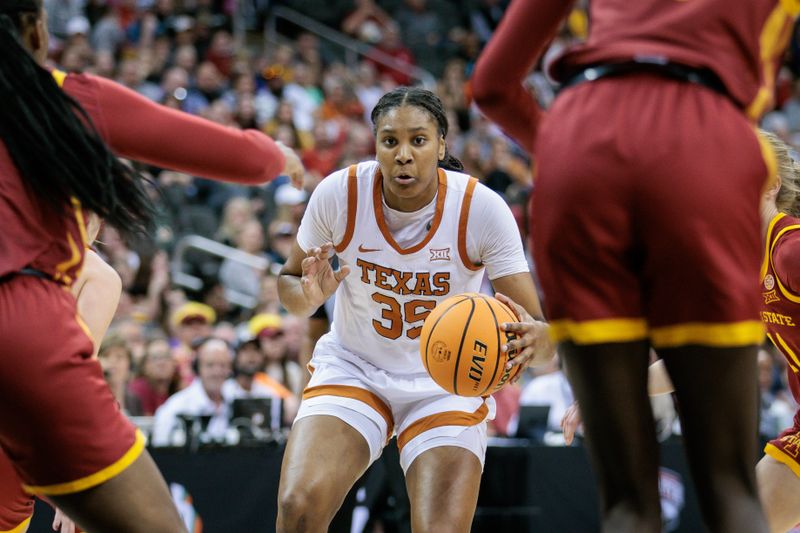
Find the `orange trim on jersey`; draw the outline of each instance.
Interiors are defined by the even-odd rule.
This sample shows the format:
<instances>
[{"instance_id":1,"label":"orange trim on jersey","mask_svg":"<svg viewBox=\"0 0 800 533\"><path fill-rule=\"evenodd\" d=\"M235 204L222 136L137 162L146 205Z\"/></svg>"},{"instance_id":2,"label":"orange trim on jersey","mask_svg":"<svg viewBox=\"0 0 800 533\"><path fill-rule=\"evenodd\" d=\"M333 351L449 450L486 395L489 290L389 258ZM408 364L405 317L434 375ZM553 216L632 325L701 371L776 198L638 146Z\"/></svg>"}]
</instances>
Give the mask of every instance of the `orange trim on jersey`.
<instances>
[{"instance_id":1,"label":"orange trim on jersey","mask_svg":"<svg viewBox=\"0 0 800 533\"><path fill-rule=\"evenodd\" d=\"M756 121L761 117L765 110L769 108L773 102L774 89L776 74L775 70L778 56L783 52L792 33L793 25L792 17L787 11L786 0L783 0L772 10L765 23L759 38L759 57L761 64L761 73L762 83L753 101L746 108L746 114L751 120Z\"/></svg>"},{"instance_id":2,"label":"orange trim on jersey","mask_svg":"<svg viewBox=\"0 0 800 533\"><path fill-rule=\"evenodd\" d=\"M345 233L340 243L334 246L335 252L340 253L349 245L354 233L357 210L358 191L357 172L357 165L350 165L348 173L348 180L347 185L348 189L347 210L347 221Z\"/></svg>"},{"instance_id":3,"label":"orange trim on jersey","mask_svg":"<svg viewBox=\"0 0 800 533\"><path fill-rule=\"evenodd\" d=\"M470 177L462 202L460 211L458 229L458 252L464 266L471 271L477 271L484 267L482 264L473 264L467 253L466 236L469 213L473 192L478 181L475 177Z\"/></svg>"},{"instance_id":4,"label":"orange trim on jersey","mask_svg":"<svg viewBox=\"0 0 800 533\"><path fill-rule=\"evenodd\" d=\"M793 371L797 372L800 367L800 360L794 352L786 343L778 332L774 333L774 337L770 334L767 335L774 345L778 346L784 354L788 354L789 357L794 361L795 365L788 363L790 367L792 367Z\"/></svg>"},{"instance_id":5,"label":"orange trim on jersey","mask_svg":"<svg viewBox=\"0 0 800 533\"><path fill-rule=\"evenodd\" d=\"M86 490L112 479L130 466L141 455L145 448L145 437L137 428L134 443L128 451L119 459L110 465L95 473L85 477L69 482L43 486L35 486L23 484L23 489L30 494L39 495L60 495L69 494Z\"/></svg>"},{"instance_id":6,"label":"orange trim on jersey","mask_svg":"<svg viewBox=\"0 0 800 533\"><path fill-rule=\"evenodd\" d=\"M474 426L482 422L486 417L489 411L487 404L484 399L484 403L475 411L471 413L460 411L449 411L435 414L424 417L412 423L402 432L398 435L397 442L398 448L402 451L403 447L413 439L426 431L445 426L463 426L467 427Z\"/></svg>"},{"instance_id":7,"label":"orange trim on jersey","mask_svg":"<svg viewBox=\"0 0 800 533\"><path fill-rule=\"evenodd\" d=\"M553 342L570 341L580 345L614 342L628 342L642 340L647 338L648 332L647 322L640 318L621 318L617 319L601 319L578 322L568 319L550 321L549 334Z\"/></svg>"},{"instance_id":8,"label":"orange trim on jersey","mask_svg":"<svg viewBox=\"0 0 800 533\"><path fill-rule=\"evenodd\" d=\"M794 472L796 476L800 477L800 466L797 461L782 450L771 443L767 443L764 449L765 453L777 461L784 464Z\"/></svg>"},{"instance_id":9,"label":"orange trim on jersey","mask_svg":"<svg viewBox=\"0 0 800 533\"><path fill-rule=\"evenodd\" d=\"M771 264L773 272L775 271L774 265L772 260L774 248L781 236L788 232L793 231L800 230L800 225L791 225L783 228L778 232L772 240L769 253L770 266ZM789 300L795 303L800 303L800 296L793 293L783 285L777 274L774 277L777 285L781 291L782 294Z\"/></svg>"},{"instance_id":10,"label":"orange trim on jersey","mask_svg":"<svg viewBox=\"0 0 800 533\"><path fill-rule=\"evenodd\" d=\"M387 441L392 435L394 428L394 424L391 410L387 404L379 397L370 391L357 387L342 385L322 385L313 387L306 388L303 394L303 400L321 396L332 396L348 398L357 400L369 406L383 417L387 425Z\"/></svg>"},{"instance_id":11,"label":"orange trim on jersey","mask_svg":"<svg viewBox=\"0 0 800 533\"><path fill-rule=\"evenodd\" d=\"M394 239L386 224L383 209L383 196L382 187L383 177L378 167L375 177L373 191L373 204L376 221L383 236L389 245L402 255L406 255L414 253L422 249L432 238L435 234L441 222L443 214L445 198L447 190L447 180L445 171L439 167L438 172L438 191L436 203L436 211L429 230L424 239L419 243L408 248L403 249Z\"/></svg>"},{"instance_id":12,"label":"orange trim on jersey","mask_svg":"<svg viewBox=\"0 0 800 533\"><path fill-rule=\"evenodd\" d=\"M27 531L29 525L32 518L32 515L31 515L16 526L13 529L0 531L0 533L22 533Z\"/></svg>"},{"instance_id":13,"label":"orange trim on jersey","mask_svg":"<svg viewBox=\"0 0 800 533\"><path fill-rule=\"evenodd\" d=\"M764 257L760 273L760 280L762 283L767 273L768 267L770 263L770 255L772 239L772 233L777 222L781 219L786 216L784 213L778 213L770 222L766 234L766 239Z\"/></svg>"},{"instance_id":14,"label":"orange trim on jersey","mask_svg":"<svg viewBox=\"0 0 800 533\"><path fill-rule=\"evenodd\" d=\"M66 72L59 70L55 69L51 71L51 74L54 79L59 87L63 87L63 86L68 74Z\"/></svg>"},{"instance_id":15,"label":"orange trim on jersey","mask_svg":"<svg viewBox=\"0 0 800 533\"><path fill-rule=\"evenodd\" d=\"M760 321L742 321L729 323L686 323L656 328L652 328L651 333L652 345L657 348L668 348L694 344L720 348L730 348L760 344L764 341L765 333L765 325Z\"/></svg>"}]
</instances>

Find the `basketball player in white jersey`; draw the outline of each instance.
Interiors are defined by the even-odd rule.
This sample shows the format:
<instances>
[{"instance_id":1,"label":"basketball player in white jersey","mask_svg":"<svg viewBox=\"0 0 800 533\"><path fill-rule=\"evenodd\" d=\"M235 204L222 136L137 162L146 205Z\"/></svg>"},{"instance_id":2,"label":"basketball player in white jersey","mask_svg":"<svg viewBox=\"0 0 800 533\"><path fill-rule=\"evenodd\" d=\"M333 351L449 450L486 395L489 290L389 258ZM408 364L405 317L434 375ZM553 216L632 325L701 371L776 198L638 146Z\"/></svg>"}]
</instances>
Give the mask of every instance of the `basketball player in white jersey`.
<instances>
[{"instance_id":1,"label":"basketball player in white jersey","mask_svg":"<svg viewBox=\"0 0 800 533\"><path fill-rule=\"evenodd\" d=\"M469 531L476 505L487 440L486 421L494 416L494 399L461 397L449 394L435 384L421 364L418 339L424 319L440 300L463 292L478 292L485 269L497 292L512 296L519 304L503 299L515 308L522 322L504 326L521 337L506 344L510 352L518 350L513 365L546 362L553 354L515 220L502 198L462 172L461 162L447 154L445 139L449 125L441 102L432 92L403 86L384 95L371 113L376 135L376 161L364 162L328 176L315 190L301 224L296 243L279 280L280 301L292 313L308 316L338 289L332 330L318 341L309 368L313 371L285 452L281 474L277 528L278 532L325 531L350 488L378 456L389 438L396 433L410 501L412 526L415 532ZM328 259L336 252L341 269L333 271Z\"/></svg>"}]
</instances>

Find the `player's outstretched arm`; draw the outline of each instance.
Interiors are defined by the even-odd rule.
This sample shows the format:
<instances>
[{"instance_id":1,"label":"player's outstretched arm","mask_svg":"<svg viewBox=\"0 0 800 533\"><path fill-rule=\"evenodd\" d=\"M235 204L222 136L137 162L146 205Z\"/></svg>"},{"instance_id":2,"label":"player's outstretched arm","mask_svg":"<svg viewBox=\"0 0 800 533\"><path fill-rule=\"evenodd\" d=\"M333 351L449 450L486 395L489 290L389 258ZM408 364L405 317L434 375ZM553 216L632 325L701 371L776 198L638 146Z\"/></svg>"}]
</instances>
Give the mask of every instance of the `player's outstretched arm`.
<instances>
[{"instance_id":1,"label":"player's outstretched arm","mask_svg":"<svg viewBox=\"0 0 800 533\"><path fill-rule=\"evenodd\" d=\"M327 300L336 290L343 279L349 274L350 270L348 266L342 266L338 271L334 271L330 263L334 252L332 243L327 243L320 247L310 249L306 254L295 241L291 254L281 271L278 284L279 297L282 304L290 313L308 317Z\"/></svg>"},{"instance_id":2,"label":"player's outstretched arm","mask_svg":"<svg viewBox=\"0 0 800 533\"><path fill-rule=\"evenodd\" d=\"M256 185L271 180L282 174L288 175L296 186L302 184L303 166L294 151L256 130L243 130L222 126L205 119L159 105L115 82L87 74L67 76L63 89L82 104L96 125L100 134L116 154L134 160L207 178Z\"/></svg>"}]
</instances>

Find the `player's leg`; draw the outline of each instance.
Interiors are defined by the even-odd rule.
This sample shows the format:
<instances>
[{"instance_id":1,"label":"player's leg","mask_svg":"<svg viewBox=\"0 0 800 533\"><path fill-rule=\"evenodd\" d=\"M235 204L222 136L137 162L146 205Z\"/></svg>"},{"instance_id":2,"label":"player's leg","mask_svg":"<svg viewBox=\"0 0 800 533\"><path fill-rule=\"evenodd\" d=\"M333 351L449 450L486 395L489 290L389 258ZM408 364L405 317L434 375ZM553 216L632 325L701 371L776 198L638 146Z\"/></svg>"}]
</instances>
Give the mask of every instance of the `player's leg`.
<instances>
[{"instance_id":1,"label":"player's leg","mask_svg":"<svg viewBox=\"0 0 800 533\"><path fill-rule=\"evenodd\" d=\"M369 446L362 434L349 424L333 416L318 415L301 418L294 423L284 455L281 471L277 527L277 532L325 532L348 492L369 466L371 455ZM364 424L372 424L365 416ZM358 416L357 412L349 416Z\"/></svg>"},{"instance_id":2,"label":"player's leg","mask_svg":"<svg viewBox=\"0 0 800 533\"><path fill-rule=\"evenodd\" d=\"M79 492L57 496L51 494L50 499L79 525L84 531L110 531L130 533L167 532L180 532L186 530L174 505L167 486L149 454L145 451L123 472L98 486Z\"/></svg>"},{"instance_id":3,"label":"player's leg","mask_svg":"<svg viewBox=\"0 0 800 533\"><path fill-rule=\"evenodd\" d=\"M395 408L396 415L400 464L405 474L411 512L411 525L414 532L466 532L470 530L476 506L487 445L487 420L494 417L494 402L493 398L465 397L447 394L429 378L425 380L417 379L403 385L409 400Z\"/></svg>"},{"instance_id":4,"label":"player's leg","mask_svg":"<svg viewBox=\"0 0 800 533\"><path fill-rule=\"evenodd\" d=\"M411 507L412 531L420 533L457 533L470 531L478 497L482 467L480 459L469 449L451 446L441 446L429 450L423 453L413 461L406 474L406 481Z\"/></svg>"},{"instance_id":5,"label":"player's leg","mask_svg":"<svg viewBox=\"0 0 800 533\"><path fill-rule=\"evenodd\" d=\"M11 302L14 313L0 313L0 335L6 348L0 360L0 444L14 463L26 490L33 494L49 497L83 527L93 531L141 532L150 531L184 531L183 526L161 476L144 449L144 438L122 414L105 381L98 361L91 358L93 343L75 319L75 299L57 285L27 276L20 276L0 285L0 308Z\"/></svg>"},{"instance_id":6,"label":"player's leg","mask_svg":"<svg viewBox=\"0 0 800 533\"><path fill-rule=\"evenodd\" d=\"M564 358L566 370L582 415L587 448L598 480L603 511L602 530L612 532L657 532L661 530L660 503L657 487L658 463L658 447L655 435L655 426L646 389L649 346L645 341L579 346L569 342L562 343L559 349Z\"/></svg>"},{"instance_id":7,"label":"player's leg","mask_svg":"<svg viewBox=\"0 0 800 533\"><path fill-rule=\"evenodd\" d=\"M712 531L729 532L751 532L766 531L765 520L759 504L756 485L754 465L758 455L756 347L718 349L696 346L659 350L673 382L680 410L682 431L693 478L706 522Z\"/></svg>"},{"instance_id":8,"label":"player's leg","mask_svg":"<svg viewBox=\"0 0 800 533\"><path fill-rule=\"evenodd\" d=\"M800 478L787 463L781 462L766 454L758 463L756 469L756 475L760 497L764 508L771 533L783 533L791 529L800 522ZM800 465L792 459L796 469L800 472Z\"/></svg>"}]
</instances>

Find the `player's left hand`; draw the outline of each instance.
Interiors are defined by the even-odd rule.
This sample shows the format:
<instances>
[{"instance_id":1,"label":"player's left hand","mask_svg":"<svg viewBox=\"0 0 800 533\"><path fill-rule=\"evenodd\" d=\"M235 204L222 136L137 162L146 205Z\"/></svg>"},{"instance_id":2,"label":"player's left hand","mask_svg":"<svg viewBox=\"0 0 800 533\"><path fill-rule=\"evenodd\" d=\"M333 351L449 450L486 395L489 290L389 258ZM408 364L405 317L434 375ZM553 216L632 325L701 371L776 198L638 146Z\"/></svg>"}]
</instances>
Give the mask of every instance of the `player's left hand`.
<instances>
[{"instance_id":1,"label":"player's left hand","mask_svg":"<svg viewBox=\"0 0 800 533\"><path fill-rule=\"evenodd\" d=\"M75 523L65 514L57 507L55 507L55 516L52 525L52 530L62 533L75 533Z\"/></svg>"},{"instance_id":2,"label":"player's left hand","mask_svg":"<svg viewBox=\"0 0 800 533\"><path fill-rule=\"evenodd\" d=\"M510 361L506 366L507 370L513 368L513 366L520 365L524 368L528 366L538 366L550 362L555 354L555 347L549 338L549 326L546 322L534 319L525 309L510 298L500 293L496 293L495 297L514 311L518 318L519 322L508 322L500 325L500 330L515 333L517 338L506 343L500 348L505 352L511 352ZM520 372L512 382L517 381L521 376Z\"/></svg>"}]
</instances>

